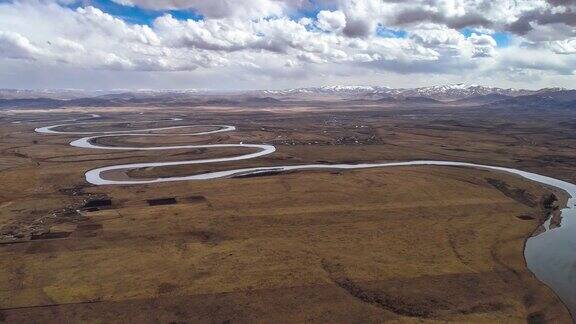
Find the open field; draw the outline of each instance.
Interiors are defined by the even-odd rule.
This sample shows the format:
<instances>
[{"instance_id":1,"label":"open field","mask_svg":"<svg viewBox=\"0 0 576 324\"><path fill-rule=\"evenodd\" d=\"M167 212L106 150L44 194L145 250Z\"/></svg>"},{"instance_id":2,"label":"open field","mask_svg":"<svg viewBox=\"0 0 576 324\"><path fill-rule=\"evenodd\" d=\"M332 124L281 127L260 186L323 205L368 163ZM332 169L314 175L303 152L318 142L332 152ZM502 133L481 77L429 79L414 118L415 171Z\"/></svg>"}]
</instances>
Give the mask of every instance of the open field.
<instances>
[{"instance_id":1,"label":"open field","mask_svg":"<svg viewBox=\"0 0 576 324\"><path fill-rule=\"evenodd\" d=\"M576 114L565 111L459 109L455 107L419 109L316 103L315 107L251 108L210 107L147 109L144 115L141 108L55 109L51 113L27 111L0 118L0 235L0 322L81 321L106 322L280 322L311 321L334 322L430 321L491 322L570 322L570 314L558 298L527 269L523 256L525 240L538 229L550 211L543 202L553 193L564 203L565 194L507 174L464 168L427 166L347 171L311 171L200 182L181 182L124 186L91 186L84 181L84 172L97 167L127 163L185 160L228 156L249 153L245 148L155 151L104 151L70 147L67 143L81 136L35 134L32 129L95 112L103 116L101 121L117 122L165 120L153 123L99 125L98 131L194 124L204 125L227 124L236 126L238 131L191 138L183 135L148 137L105 137L97 143L110 146L151 146L160 144L219 143L266 143L276 145L276 153L256 159L222 163L129 170L117 177L152 178L245 167L323 163L349 163L399 161L424 159L458 161L512 167L575 182ZM111 199L111 206L93 211L75 212L88 200ZM94 131L94 125L67 126L68 131ZM178 116L184 121L167 121Z\"/></svg>"}]
</instances>

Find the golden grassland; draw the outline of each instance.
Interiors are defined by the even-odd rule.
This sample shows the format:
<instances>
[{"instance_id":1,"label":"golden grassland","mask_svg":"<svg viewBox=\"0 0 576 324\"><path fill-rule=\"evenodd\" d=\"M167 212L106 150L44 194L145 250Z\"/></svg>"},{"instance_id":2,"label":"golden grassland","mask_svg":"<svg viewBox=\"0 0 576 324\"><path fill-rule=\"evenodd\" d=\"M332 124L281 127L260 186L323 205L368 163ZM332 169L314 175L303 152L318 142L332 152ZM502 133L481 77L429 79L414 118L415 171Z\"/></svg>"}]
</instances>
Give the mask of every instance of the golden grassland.
<instances>
[{"instance_id":1,"label":"golden grassland","mask_svg":"<svg viewBox=\"0 0 576 324\"><path fill-rule=\"evenodd\" d=\"M3 157L0 166L0 229L27 234L18 243L0 244L0 320L8 322L352 322L570 322L569 314L554 294L527 270L523 256L524 241L538 228L546 212L539 203L551 190L508 174L453 167L409 167L338 172L322 171L200 182L181 182L134 186L87 186L83 181L84 170L111 164L158 160L158 152L103 152L65 146L74 136L33 135L29 126L1 124ZM354 128L325 125L318 116L308 116L309 124L284 117L264 121L236 112L220 123L240 123L239 132L220 135L223 142L280 140L278 153L260 160L170 170L166 168L133 171L130 176L147 176L249 165L313 162L321 159L331 162L418 158L425 149L435 158L442 154L459 154L461 161L479 154L482 160L504 161L502 150L513 141L507 134L486 135L477 130L455 135L450 131L436 133L392 126L390 120L367 119L353 121L356 126L371 123L380 141L372 143ZM76 207L92 197L111 197L113 204L111 209L76 214L62 209ZM521 198L507 195L492 185L487 179L499 179L514 189L523 189ZM176 197L177 205L148 206L147 199ZM181 139L128 139L134 145L185 141ZM509 161L521 154L535 154L545 149L536 147L532 152L510 145ZM221 116L209 112L189 117L203 123L217 121ZM61 238L32 237L33 231L67 234ZM160 159L186 159L192 156L171 151ZM195 157L218 156L237 152L193 152ZM359 139L360 143L335 143L345 136ZM391 139L381 133L397 132L396 150ZM125 143L120 139L107 139L110 145ZM464 152L449 151L453 147L463 147ZM283 127L275 131L266 130L277 124ZM466 141L477 145L461 145Z\"/></svg>"}]
</instances>

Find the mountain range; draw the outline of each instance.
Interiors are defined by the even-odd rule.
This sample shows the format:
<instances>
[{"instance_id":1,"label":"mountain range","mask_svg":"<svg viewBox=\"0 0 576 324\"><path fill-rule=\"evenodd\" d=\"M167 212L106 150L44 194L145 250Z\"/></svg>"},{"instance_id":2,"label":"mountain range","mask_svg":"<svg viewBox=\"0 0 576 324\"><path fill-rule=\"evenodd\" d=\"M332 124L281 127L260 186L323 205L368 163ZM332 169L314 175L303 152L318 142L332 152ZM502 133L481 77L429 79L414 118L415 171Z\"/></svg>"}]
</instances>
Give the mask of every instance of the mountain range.
<instances>
[{"instance_id":1,"label":"mountain range","mask_svg":"<svg viewBox=\"0 0 576 324\"><path fill-rule=\"evenodd\" d=\"M227 91L192 90L122 90L100 91L68 90L26 90L0 89L0 108L50 108L68 106L187 106L210 105L247 105L266 106L312 100L398 105L465 105L470 106L501 105L534 107L539 106L576 107L576 91L562 88L548 88L536 90L490 87L477 85L455 84L415 88L393 88L381 86L329 86L273 90Z\"/></svg>"},{"instance_id":2,"label":"mountain range","mask_svg":"<svg viewBox=\"0 0 576 324\"><path fill-rule=\"evenodd\" d=\"M499 95L511 97L549 92L562 91L567 89L561 88L548 88L537 90L532 90L508 88L489 87L478 85L454 84L452 85L444 85L414 88L394 88L378 86L329 86L306 88L300 88L281 90L263 90L254 92L266 95L286 97L295 96L307 97L322 96L331 96L353 98L370 98L393 97L424 97L444 101L456 100L466 98L490 95Z\"/></svg>"}]
</instances>

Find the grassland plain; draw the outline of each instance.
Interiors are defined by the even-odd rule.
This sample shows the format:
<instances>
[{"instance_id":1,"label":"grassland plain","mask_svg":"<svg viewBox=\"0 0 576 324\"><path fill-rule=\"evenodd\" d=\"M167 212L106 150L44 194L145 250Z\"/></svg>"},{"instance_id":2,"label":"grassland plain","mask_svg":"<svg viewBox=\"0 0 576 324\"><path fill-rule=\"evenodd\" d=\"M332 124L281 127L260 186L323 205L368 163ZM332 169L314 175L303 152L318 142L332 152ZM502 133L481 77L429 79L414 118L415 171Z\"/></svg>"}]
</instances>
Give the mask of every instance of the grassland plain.
<instances>
[{"instance_id":1,"label":"grassland plain","mask_svg":"<svg viewBox=\"0 0 576 324\"><path fill-rule=\"evenodd\" d=\"M569 314L556 296L527 270L523 257L524 242L547 216L541 202L552 190L507 174L453 167L408 167L374 170L301 172L272 176L134 186L93 187L83 181L85 170L110 164L234 155L233 151L105 152L75 148L66 145L76 137L35 135L32 128L79 113L65 111L4 117L1 122L0 225L4 240L0 247L0 319L9 322L53 322L76 321L107 322L280 322L313 321L348 322L446 322L570 322ZM505 115L453 110L417 111L338 108L267 110L200 108L151 110L142 118L129 109L102 109L105 120L150 120L177 116L199 124L237 124L238 132L194 139L200 142L274 142L279 152L259 160L197 166L135 170L128 173L133 177L184 174L242 166L328 162L386 161L417 159L447 159L515 167L574 181L570 160L576 140L572 139L567 116L554 116L535 122L527 114L509 123ZM85 201L97 198L111 198L111 208L90 212L75 213ZM189 142L183 137L129 138L130 145ZM176 197L176 204L151 207L147 200ZM107 145L128 143L122 138L106 138ZM18 118L40 120L36 123L11 124ZM504 182L508 189L493 184Z\"/></svg>"}]
</instances>

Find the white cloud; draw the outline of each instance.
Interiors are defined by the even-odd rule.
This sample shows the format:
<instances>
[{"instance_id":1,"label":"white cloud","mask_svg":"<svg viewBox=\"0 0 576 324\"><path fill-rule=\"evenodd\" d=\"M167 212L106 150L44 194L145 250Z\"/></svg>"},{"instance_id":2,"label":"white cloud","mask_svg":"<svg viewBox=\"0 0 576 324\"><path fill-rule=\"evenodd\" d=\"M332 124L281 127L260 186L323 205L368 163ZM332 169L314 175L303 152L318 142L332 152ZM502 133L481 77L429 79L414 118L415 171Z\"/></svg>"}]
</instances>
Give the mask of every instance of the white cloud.
<instances>
[{"instance_id":1,"label":"white cloud","mask_svg":"<svg viewBox=\"0 0 576 324\"><path fill-rule=\"evenodd\" d=\"M499 59L494 69L504 71L509 70L526 72L527 71L553 72L560 75L573 75L576 67L576 57L573 55L563 55L538 48L518 48L516 47L503 50L499 53Z\"/></svg>"},{"instance_id":2,"label":"white cloud","mask_svg":"<svg viewBox=\"0 0 576 324\"><path fill-rule=\"evenodd\" d=\"M457 46L462 43L466 38L458 31L441 26L435 25L426 25L424 26L420 26L410 32L410 38L414 40L419 43L429 47L436 47Z\"/></svg>"},{"instance_id":3,"label":"white cloud","mask_svg":"<svg viewBox=\"0 0 576 324\"><path fill-rule=\"evenodd\" d=\"M25 37L15 32L6 32L0 31L0 56L12 59L32 59L36 56L41 54L41 50L36 47Z\"/></svg>"},{"instance_id":4,"label":"white cloud","mask_svg":"<svg viewBox=\"0 0 576 324\"><path fill-rule=\"evenodd\" d=\"M373 35L378 22L383 16L385 8L384 2L377 0L351 0L349 1L339 1L339 6L344 13L346 18L346 25L343 31L346 36L364 38Z\"/></svg>"},{"instance_id":5,"label":"white cloud","mask_svg":"<svg viewBox=\"0 0 576 324\"><path fill-rule=\"evenodd\" d=\"M569 20L574 6L558 5L555 1L533 0L514 1L462 0L417 0L413 1L351 0L333 0L313 1L324 5L315 17L303 17L294 13L302 8L309 9L313 2L305 0L298 1L264 0L218 0L214 1L184 0L155 1L151 0L117 0L120 4L153 9L176 9L195 10L206 17L199 20L183 20L162 12L150 25L131 23L91 6L81 6L76 9L56 0L16 0L0 4L0 63L16 66L18 61L35 62L35 66L76 68L86 73L86 79L95 71L113 71L119 75L131 75L133 71L165 72L166 78L184 73L201 76L218 73L223 76L238 74L247 82L275 78L314 80L321 72L324 81L331 77L347 78L365 77L371 73L423 74L447 79L465 74L490 77L509 70L517 79L537 74L543 80L558 75L570 75L576 68L574 56L576 52L576 23ZM509 35L511 40L509 48L500 48L491 34L497 32L518 32L517 36ZM378 35L380 30L405 31L406 37L395 38L393 33ZM459 30L465 26L474 31L468 38ZM7 84L12 77L3 79L0 73L0 83Z\"/></svg>"},{"instance_id":6,"label":"white cloud","mask_svg":"<svg viewBox=\"0 0 576 324\"><path fill-rule=\"evenodd\" d=\"M325 31L340 31L345 27L346 23L346 18L343 12L338 10L334 11L323 10L318 13L317 18L317 24L319 28Z\"/></svg>"},{"instance_id":7,"label":"white cloud","mask_svg":"<svg viewBox=\"0 0 576 324\"><path fill-rule=\"evenodd\" d=\"M473 48L473 57L492 57L496 55L496 51L497 43L494 38L489 35L473 33L467 40L472 44Z\"/></svg>"},{"instance_id":8,"label":"white cloud","mask_svg":"<svg viewBox=\"0 0 576 324\"><path fill-rule=\"evenodd\" d=\"M576 54L576 38L572 38L572 39L561 40L559 41L555 41L548 43L548 45L553 52L559 54L573 55Z\"/></svg>"}]
</instances>

